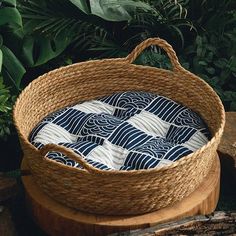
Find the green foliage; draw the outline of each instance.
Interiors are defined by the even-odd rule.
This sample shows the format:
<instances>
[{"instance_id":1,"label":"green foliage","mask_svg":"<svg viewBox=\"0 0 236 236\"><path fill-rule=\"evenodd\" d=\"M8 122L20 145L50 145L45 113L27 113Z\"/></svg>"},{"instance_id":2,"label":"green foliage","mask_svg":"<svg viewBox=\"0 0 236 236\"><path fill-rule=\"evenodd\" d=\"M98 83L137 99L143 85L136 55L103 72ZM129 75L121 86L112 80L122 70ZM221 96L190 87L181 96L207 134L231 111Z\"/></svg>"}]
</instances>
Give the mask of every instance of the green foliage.
<instances>
[{"instance_id":1,"label":"green foliage","mask_svg":"<svg viewBox=\"0 0 236 236\"><path fill-rule=\"evenodd\" d=\"M22 58L27 67L33 67L45 64L52 59L57 57L64 51L71 41L74 36L75 38L75 33L71 34L69 33L73 32L73 23L77 23L75 19L71 20L69 16L69 11L64 17L60 12L65 10L63 1L60 2L63 4L56 4L51 1L34 1L20 1L18 6L25 21L24 24L24 35L22 50ZM63 25L61 25L63 21Z\"/></svg>"},{"instance_id":2,"label":"green foliage","mask_svg":"<svg viewBox=\"0 0 236 236\"><path fill-rule=\"evenodd\" d=\"M95 51L97 50L100 57L123 56L124 52L128 52L132 50L136 45L145 39L151 37L159 37L163 38L167 40L176 48L180 48L184 46L184 39L183 30L190 30L194 29L193 25L186 19L186 15L187 11L185 7L186 0L184 1L165 1L148 1L150 5L150 8L139 8L134 11L129 11L129 7L128 9L130 17L123 25L115 25L115 30L106 35L108 36L105 40L100 38L93 38L92 50ZM120 56L119 51L122 52ZM120 48L121 50L117 49Z\"/></svg>"},{"instance_id":3,"label":"green foliage","mask_svg":"<svg viewBox=\"0 0 236 236\"><path fill-rule=\"evenodd\" d=\"M35 1L30 1L20 0L18 5L24 20L24 27L25 35L23 46L23 56L26 63L29 67L42 65L57 57L73 42L78 41L80 46L89 42L89 38L85 35L92 35L91 31L96 31L95 27L89 23L84 19L85 15L82 11L78 10L77 6L81 7L84 11L83 5L83 1L71 1L74 2L60 0L56 1L49 0ZM76 7L73 3L77 3Z\"/></svg>"},{"instance_id":4,"label":"green foliage","mask_svg":"<svg viewBox=\"0 0 236 236\"><path fill-rule=\"evenodd\" d=\"M2 109L6 107L11 107L13 97L19 93L24 86L38 75L57 67L89 59L113 57L124 57L139 43L149 37L160 37L165 39L173 46L185 67L197 74L209 83L220 96L227 110L236 110L236 5L235 0L126 0L40 0L0 0L0 75L8 89L1 85L8 92L4 94L4 98L0 98L0 104L2 111L1 120L7 128L10 123L10 109ZM135 63L170 69L171 65L164 52L157 47L153 46L141 54ZM28 80L21 80L25 76Z\"/></svg>"},{"instance_id":5,"label":"green foliage","mask_svg":"<svg viewBox=\"0 0 236 236\"><path fill-rule=\"evenodd\" d=\"M11 113L14 97L19 93L20 89L21 80L26 71L23 65L20 60L20 48L21 42L23 35L22 23L22 19L20 14L16 7L16 1L12 0L2 0L0 3L0 139L6 139L10 132L10 127L12 123ZM5 85L10 86L7 89Z\"/></svg>"},{"instance_id":6,"label":"green foliage","mask_svg":"<svg viewBox=\"0 0 236 236\"><path fill-rule=\"evenodd\" d=\"M14 169L16 170L13 170L5 172L2 173L2 176L5 177L18 179L25 174L24 173L24 172L19 169Z\"/></svg>"},{"instance_id":7,"label":"green foliage","mask_svg":"<svg viewBox=\"0 0 236 236\"><path fill-rule=\"evenodd\" d=\"M8 83L10 82L19 92L20 88L21 79L25 72L25 69L19 60L11 50L7 47L3 45L2 44L1 50L3 54L3 66L2 73L4 77L4 80Z\"/></svg>"},{"instance_id":8,"label":"green foliage","mask_svg":"<svg viewBox=\"0 0 236 236\"><path fill-rule=\"evenodd\" d=\"M86 0L68 0L75 5L77 7L83 12L87 14L91 13L90 12L89 7Z\"/></svg>"},{"instance_id":9,"label":"green foliage","mask_svg":"<svg viewBox=\"0 0 236 236\"><path fill-rule=\"evenodd\" d=\"M122 21L131 21L136 11L142 10L142 12L152 12L153 14L157 14L156 13L155 9L151 7L152 6L142 1L126 0L100 0L96 1L90 1L90 4L91 14L96 15L107 21L113 21L117 22Z\"/></svg>"},{"instance_id":10,"label":"green foliage","mask_svg":"<svg viewBox=\"0 0 236 236\"><path fill-rule=\"evenodd\" d=\"M220 96L223 101L224 101L226 109L236 110L235 104L236 100L236 54L235 47L236 37L234 41L225 41L224 37L220 40L217 34L213 34L210 36L197 36L196 41L194 44L186 49L185 54L190 65L189 66L192 71L197 74L211 85ZM224 56L223 52L225 52L230 49L232 50L232 54L226 55Z\"/></svg>"},{"instance_id":11,"label":"green foliage","mask_svg":"<svg viewBox=\"0 0 236 236\"><path fill-rule=\"evenodd\" d=\"M13 90L17 93L20 91L20 86L21 80L25 72L25 69L21 62L19 58L21 41L23 36L22 19L20 14L16 7L16 2L12 0L4 0L0 2L2 5L0 8L0 67L0 75L2 75L4 81L7 85L11 86Z\"/></svg>"},{"instance_id":12,"label":"green foliage","mask_svg":"<svg viewBox=\"0 0 236 236\"><path fill-rule=\"evenodd\" d=\"M9 127L11 123L11 116L12 104L13 104L9 89L7 89L3 83L3 80L0 76L0 139L6 139L7 135L11 134L10 133L10 131Z\"/></svg>"},{"instance_id":13,"label":"green foliage","mask_svg":"<svg viewBox=\"0 0 236 236\"><path fill-rule=\"evenodd\" d=\"M30 67L48 64L55 59L64 60L69 57L71 62L95 58L118 57L126 56L138 43L149 37L162 37L172 44L184 65L207 81L218 93L224 102L226 109L235 110L235 73L234 69L235 39L235 18L235 0L164 0L160 1L152 0L100 0L96 1L88 0L72 0L68 1L60 0L44 0L40 1L32 0L19 0L18 6L23 17L24 28L26 35L23 42L23 56L25 64ZM166 68L170 68L169 61L158 48L153 47L144 52L138 59L136 63ZM63 60L60 64L67 64Z\"/></svg>"},{"instance_id":14,"label":"green foliage","mask_svg":"<svg viewBox=\"0 0 236 236\"><path fill-rule=\"evenodd\" d=\"M52 39L40 36L36 37L28 36L25 37L23 41L22 54L23 59L25 63L28 67L33 67L41 65L46 63L50 60L60 55L65 49L67 45L67 41L65 40L60 40L61 34L54 38L56 39Z\"/></svg>"},{"instance_id":15,"label":"green foliage","mask_svg":"<svg viewBox=\"0 0 236 236\"><path fill-rule=\"evenodd\" d=\"M41 1L31 0L20 0L19 7L24 20L24 28L26 33L35 39L42 38L42 42L40 42L34 47L37 49L45 47L46 41L48 41L48 48L44 50L39 50L44 52L44 59L39 61L37 57L40 53L33 49L27 51L24 55L30 66L40 65L56 57L67 48L72 51L76 61L78 57L83 60L89 58L119 56L126 54L139 42L143 41L145 38L158 36L163 37L175 44L184 45L184 38L181 29L186 27L191 28L191 23L185 20L186 14L186 9L181 4L183 1L176 3L176 1L161 1L157 4L150 3L139 0L115 0L81 1L45 0ZM29 49L26 44L25 48ZM28 44L30 40L26 40ZM54 53L51 53L53 48Z\"/></svg>"},{"instance_id":16,"label":"green foliage","mask_svg":"<svg viewBox=\"0 0 236 236\"><path fill-rule=\"evenodd\" d=\"M4 25L9 23L9 20L12 25L12 23L17 24L21 26L22 24L21 16L20 15L18 11L15 7L6 7L1 9L0 8L0 13L1 17L0 20L0 25Z\"/></svg>"},{"instance_id":17,"label":"green foliage","mask_svg":"<svg viewBox=\"0 0 236 236\"><path fill-rule=\"evenodd\" d=\"M198 12L199 16L192 16L194 21L201 27L198 27L198 34L192 44L186 48L182 54L182 58L189 63L189 69L201 77L211 85L221 98L225 106L226 110L232 110L236 111L236 29L235 31L236 23L236 8L235 1L231 0L219 1L201 1L200 5L193 1L196 5L190 7L196 7L194 11Z\"/></svg>"}]
</instances>

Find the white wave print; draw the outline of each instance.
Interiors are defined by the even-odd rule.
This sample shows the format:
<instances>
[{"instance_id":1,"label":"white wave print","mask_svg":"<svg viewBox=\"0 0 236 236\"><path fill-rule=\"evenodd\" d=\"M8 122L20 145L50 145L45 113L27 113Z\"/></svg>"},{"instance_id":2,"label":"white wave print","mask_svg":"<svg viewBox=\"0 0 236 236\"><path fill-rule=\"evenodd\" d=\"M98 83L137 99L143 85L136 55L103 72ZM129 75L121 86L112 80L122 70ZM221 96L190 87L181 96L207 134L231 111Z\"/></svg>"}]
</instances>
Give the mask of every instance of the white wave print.
<instances>
[{"instance_id":1,"label":"white wave print","mask_svg":"<svg viewBox=\"0 0 236 236\"><path fill-rule=\"evenodd\" d=\"M128 153L128 150L122 148L118 146L112 144L108 141L107 140L103 143L104 144L97 147L90 152L87 157L88 158L94 161L97 161L103 163L112 169L120 169L120 168L123 164Z\"/></svg>"},{"instance_id":2,"label":"white wave print","mask_svg":"<svg viewBox=\"0 0 236 236\"><path fill-rule=\"evenodd\" d=\"M74 109L87 113L98 113L96 114L102 113L113 114L114 108L114 107L108 104L104 103L100 101L92 100L93 101L89 101L73 106Z\"/></svg>"},{"instance_id":3,"label":"white wave print","mask_svg":"<svg viewBox=\"0 0 236 236\"><path fill-rule=\"evenodd\" d=\"M208 140L206 136L200 132L199 131L197 132L186 142L181 145L193 151L195 151L200 148L208 142Z\"/></svg>"},{"instance_id":4,"label":"white wave print","mask_svg":"<svg viewBox=\"0 0 236 236\"><path fill-rule=\"evenodd\" d=\"M156 136L165 137L170 125L170 123L165 122L158 117L149 112L145 111L142 111L142 112L132 117L128 120L128 124L129 123L138 129L142 130L142 131L147 133L155 137Z\"/></svg>"},{"instance_id":5,"label":"white wave print","mask_svg":"<svg viewBox=\"0 0 236 236\"><path fill-rule=\"evenodd\" d=\"M37 134L34 139L33 142L45 144L52 143L57 144L61 142L70 143L76 142L77 136L70 133L63 128L52 123L49 123L43 127Z\"/></svg>"}]
</instances>

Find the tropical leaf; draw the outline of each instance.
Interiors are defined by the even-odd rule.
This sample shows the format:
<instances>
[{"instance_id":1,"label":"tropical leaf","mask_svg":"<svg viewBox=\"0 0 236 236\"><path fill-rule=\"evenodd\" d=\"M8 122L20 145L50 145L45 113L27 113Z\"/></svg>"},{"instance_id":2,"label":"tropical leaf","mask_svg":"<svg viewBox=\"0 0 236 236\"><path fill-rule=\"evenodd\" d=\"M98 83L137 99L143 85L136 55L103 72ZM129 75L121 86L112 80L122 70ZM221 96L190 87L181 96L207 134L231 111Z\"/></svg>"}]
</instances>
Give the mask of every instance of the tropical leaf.
<instances>
[{"instance_id":1,"label":"tropical leaf","mask_svg":"<svg viewBox=\"0 0 236 236\"><path fill-rule=\"evenodd\" d=\"M23 56L24 60L29 67L38 66L44 64L61 54L74 39L76 38L77 34L76 30L79 26L81 22L75 18L73 14L64 14L65 10L69 5L65 3L61 5L62 1L49 1L51 0L39 2L37 1L31 1L27 2L27 4L23 1L21 1L20 10L24 19L24 29L27 34L23 41ZM72 2L70 6L74 7Z\"/></svg>"},{"instance_id":2,"label":"tropical leaf","mask_svg":"<svg viewBox=\"0 0 236 236\"><path fill-rule=\"evenodd\" d=\"M59 35L52 41L51 39L43 38L38 38L37 41L39 50L39 54L37 59L36 60L34 65L37 66L43 64L59 55L62 51L64 51L68 44L67 43L66 38L63 37L63 40L57 39L61 36ZM65 38L65 42L64 40Z\"/></svg>"},{"instance_id":3,"label":"tropical leaf","mask_svg":"<svg viewBox=\"0 0 236 236\"><path fill-rule=\"evenodd\" d=\"M113 40L103 39L102 41L100 37L94 37L91 42L91 47L87 50L98 52L98 54L97 58L101 58L118 57L123 57L127 56L128 52L125 48L123 44L123 46Z\"/></svg>"},{"instance_id":4,"label":"tropical leaf","mask_svg":"<svg viewBox=\"0 0 236 236\"><path fill-rule=\"evenodd\" d=\"M1 74L3 59L3 54L1 48L3 43L3 39L1 35L0 36L0 74Z\"/></svg>"},{"instance_id":5,"label":"tropical leaf","mask_svg":"<svg viewBox=\"0 0 236 236\"><path fill-rule=\"evenodd\" d=\"M1 48L0 50L0 72L1 74L3 60L3 54Z\"/></svg>"},{"instance_id":6,"label":"tropical leaf","mask_svg":"<svg viewBox=\"0 0 236 236\"><path fill-rule=\"evenodd\" d=\"M26 64L31 67L34 66L38 66L44 64L50 60L56 57L62 53L65 49L69 43L66 41L66 37L63 37L63 40L59 38L62 36L60 34L54 39L52 39L41 36L34 38L31 36L25 37L23 44L23 57Z\"/></svg>"},{"instance_id":7,"label":"tropical leaf","mask_svg":"<svg viewBox=\"0 0 236 236\"><path fill-rule=\"evenodd\" d=\"M3 7L5 8L0 8L0 27L1 25L10 24L16 24L20 26L22 26L22 21L21 16L19 12L16 8L10 7Z\"/></svg>"},{"instance_id":8,"label":"tropical leaf","mask_svg":"<svg viewBox=\"0 0 236 236\"><path fill-rule=\"evenodd\" d=\"M71 3L64 4L64 7L58 6L62 1L54 1L50 0L41 2L35 1L30 1L25 4L24 1L21 3L20 10L24 19L24 28L25 32L34 38L34 42L27 36L24 42L23 47L24 59L28 65L33 66L43 64L56 57L65 50L67 46L72 45L78 53L82 50L87 49L91 44L91 40L96 36L104 37L106 35L106 31L98 25L98 17L97 17L94 25L91 21L95 17L91 15L85 20L79 20L83 18L77 8ZM74 14L70 14L72 6L74 10ZM40 39L45 38L45 42Z\"/></svg>"},{"instance_id":9,"label":"tropical leaf","mask_svg":"<svg viewBox=\"0 0 236 236\"><path fill-rule=\"evenodd\" d=\"M28 0L27 4L21 0L20 10L24 19L24 27L25 31L31 34L41 35L51 39L56 42L55 37L60 34L70 38L67 42L75 48L78 53L85 50L93 48L95 55L96 53L95 48L99 49L104 48L103 54L108 56L119 54L116 47L112 50L103 45L104 39L107 41L117 41L119 45L125 47L125 51L129 51L138 43L148 37L162 37L168 35L166 39L171 42L180 42L180 45L184 45L184 37L182 33L182 28L193 28L190 22L184 19L186 15L186 10L184 7L184 0L180 1L157 1L152 5L147 2L139 0L108 0L86 1L69 1L71 5L60 0L58 1L51 0L45 1ZM80 11L72 11L71 6L76 6ZM32 58L28 57L32 66ZM169 13L171 7L175 9ZM81 11L87 14L81 15ZM62 36L60 40L65 41ZM63 2L63 7L60 6Z\"/></svg>"},{"instance_id":10,"label":"tropical leaf","mask_svg":"<svg viewBox=\"0 0 236 236\"><path fill-rule=\"evenodd\" d=\"M90 1L91 13L100 17L108 21L117 21L115 22L124 21L128 21L132 19L131 13L135 12L137 9L141 9L144 11L155 11L150 5L142 1L128 0L100 0L94 1L92 0Z\"/></svg>"},{"instance_id":11,"label":"tropical leaf","mask_svg":"<svg viewBox=\"0 0 236 236\"><path fill-rule=\"evenodd\" d=\"M26 36L26 38L25 36L23 40L22 51L22 56L24 61L26 65L30 67L34 66L35 63L33 54L34 46L34 38L31 36Z\"/></svg>"},{"instance_id":12,"label":"tropical leaf","mask_svg":"<svg viewBox=\"0 0 236 236\"><path fill-rule=\"evenodd\" d=\"M89 7L86 0L68 0L72 3L82 11L87 14L91 13L90 12Z\"/></svg>"},{"instance_id":13,"label":"tropical leaf","mask_svg":"<svg viewBox=\"0 0 236 236\"><path fill-rule=\"evenodd\" d=\"M1 2L9 6L17 7L16 6L16 0L2 0Z\"/></svg>"},{"instance_id":14,"label":"tropical leaf","mask_svg":"<svg viewBox=\"0 0 236 236\"><path fill-rule=\"evenodd\" d=\"M20 90L20 85L21 79L26 71L22 64L19 60L10 49L3 45L1 48L3 55L3 62L2 73L4 77L4 81L9 84L9 82L10 80L18 91Z\"/></svg>"}]
</instances>

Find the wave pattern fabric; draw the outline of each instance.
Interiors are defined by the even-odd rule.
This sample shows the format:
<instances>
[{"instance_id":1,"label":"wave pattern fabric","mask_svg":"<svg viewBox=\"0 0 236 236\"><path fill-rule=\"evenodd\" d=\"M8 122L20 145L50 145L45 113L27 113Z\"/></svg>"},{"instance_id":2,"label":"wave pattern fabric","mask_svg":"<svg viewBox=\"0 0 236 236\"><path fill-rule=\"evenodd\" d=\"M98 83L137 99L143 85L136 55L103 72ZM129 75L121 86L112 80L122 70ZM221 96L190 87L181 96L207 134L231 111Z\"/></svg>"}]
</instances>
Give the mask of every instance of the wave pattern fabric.
<instances>
[{"instance_id":1,"label":"wave pattern fabric","mask_svg":"<svg viewBox=\"0 0 236 236\"><path fill-rule=\"evenodd\" d=\"M69 107L64 108L49 115L42 120L33 130L29 138L31 143L40 149L46 144L52 143L64 146L71 149L82 157L90 164L97 168L105 170L132 170L156 168L162 166L167 165L197 150L207 143L210 138L210 133L204 121L193 111L165 97L145 92L123 92L104 97L100 99L85 102ZM79 168L81 168L79 164L58 152L48 152L47 157L63 164Z\"/></svg>"}]
</instances>

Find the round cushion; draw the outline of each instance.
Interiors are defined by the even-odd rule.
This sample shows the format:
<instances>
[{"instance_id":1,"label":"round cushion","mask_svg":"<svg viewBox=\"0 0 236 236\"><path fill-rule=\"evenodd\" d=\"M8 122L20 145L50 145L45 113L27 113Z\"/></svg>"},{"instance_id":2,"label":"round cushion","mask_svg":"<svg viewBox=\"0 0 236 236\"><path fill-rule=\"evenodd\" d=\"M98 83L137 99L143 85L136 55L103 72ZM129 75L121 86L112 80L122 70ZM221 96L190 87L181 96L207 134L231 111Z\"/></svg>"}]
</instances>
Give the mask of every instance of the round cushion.
<instances>
[{"instance_id":1,"label":"round cushion","mask_svg":"<svg viewBox=\"0 0 236 236\"><path fill-rule=\"evenodd\" d=\"M210 138L210 133L207 126L198 114L191 110L165 97L145 92L122 92L94 100L85 102L64 108L49 115L42 120L33 130L29 138L30 142L38 148L42 148L44 144L52 143L64 146L71 149L78 154L94 167L106 170L131 170L155 168L169 164L195 151L207 143ZM81 168L79 164L58 152L49 152L46 157L73 167Z\"/></svg>"}]
</instances>

